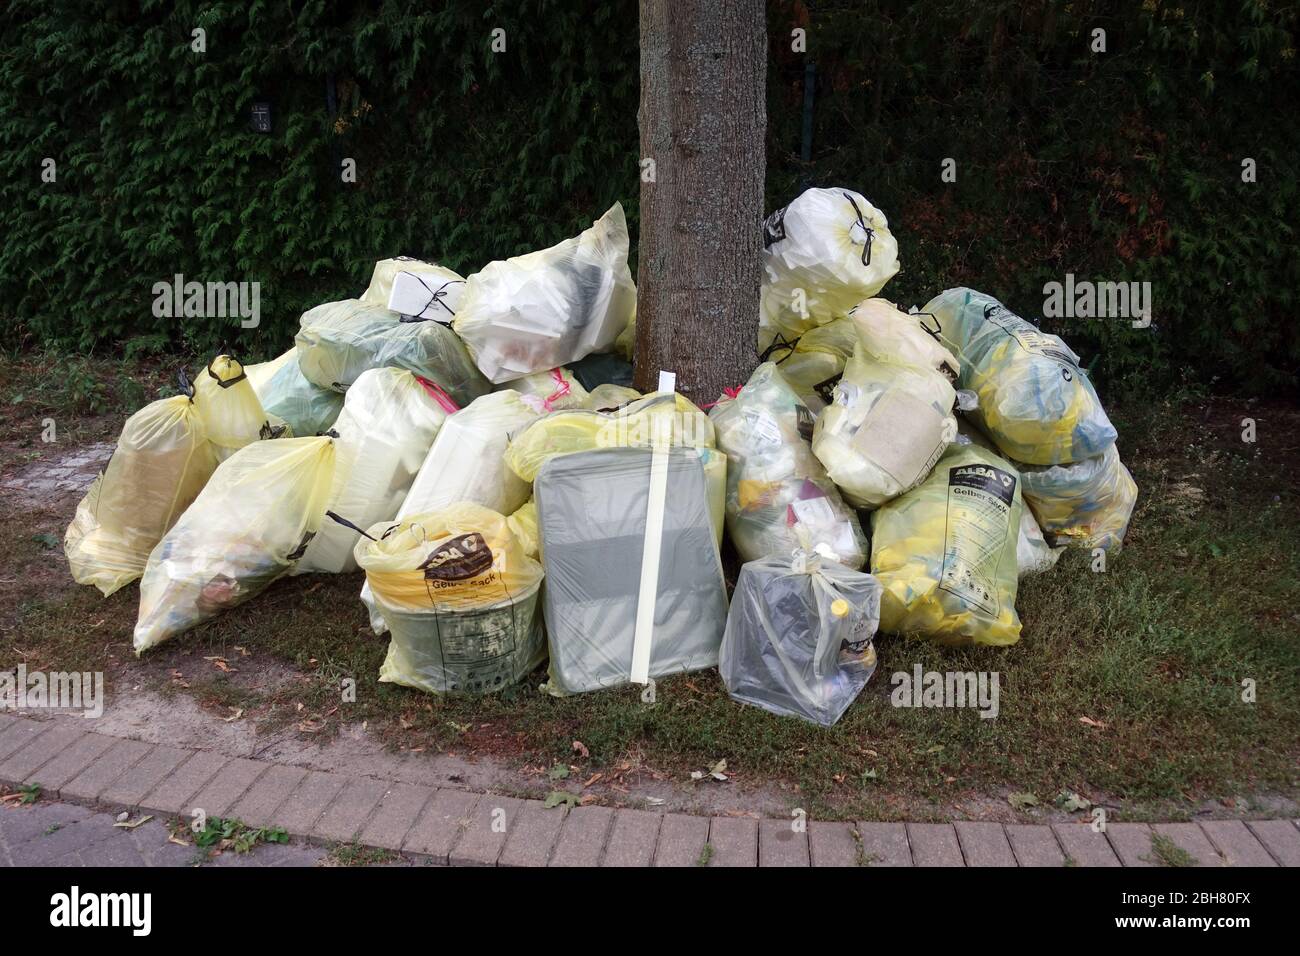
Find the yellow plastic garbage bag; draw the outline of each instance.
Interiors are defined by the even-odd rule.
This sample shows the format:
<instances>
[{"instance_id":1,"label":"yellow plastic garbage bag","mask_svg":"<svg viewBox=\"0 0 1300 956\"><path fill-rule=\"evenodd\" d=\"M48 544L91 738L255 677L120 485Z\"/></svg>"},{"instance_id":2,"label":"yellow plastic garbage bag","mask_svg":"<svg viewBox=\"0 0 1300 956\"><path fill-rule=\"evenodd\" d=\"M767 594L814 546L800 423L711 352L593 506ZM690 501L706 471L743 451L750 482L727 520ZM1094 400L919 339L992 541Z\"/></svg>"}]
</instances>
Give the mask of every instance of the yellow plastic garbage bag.
<instances>
[{"instance_id":1,"label":"yellow plastic garbage bag","mask_svg":"<svg viewBox=\"0 0 1300 956\"><path fill-rule=\"evenodd\" d=\"M958 431L952 411L958 396L950 380L957 372L957 360L922 330L915 320L880 300L869 300L855 308L853 318L860 340L832 396L832 401L817 418L812 441L812 449L851 505L875 508L922 482Z\"/></svg>"},{"instance_id":2,"label":"yellow plastic garbage bag","mask_svg":"<svg viewBox=\"0 0 1300 956\"><path fill-rule=\"evenodd\" d=\"M609 447L652 447L658 434L666 435L667 445L696 448L704 469L709 507L714 520L715 538L721 542L725 509L726 479L726 456L716 451L715 429L708 416L679 393L653 393L611 412L604 412L587 409L570 409L545 415L512 434L505 455L506 464L523 481L533 483L546 461L556 456Z\"/></svg>"},{"instance_id":3,"label":"yellow plastic garbage bag","mask_svg":"<svg viewBox=\"0 0 1300 956\"><path fill-rule=\"evenodd\" d=\"M819 413L831 400L834 385L838 383L858 341L857 330L851 319L846 316L805 332L794 344L775 344L768 349L767 358L776 363L782 375L812 412Z\"/></svg>"},{"instance_id":4,"label":"yellow plastic garbage bag","mask_svg":"<svg viewBox=\"0 0 1300 956\"><path fill-rule=\"evenodd\" d=\"M762 260L765 274L761 288L759 350L763 353L779 335L790 343L810 329L844 316L855 304L878 293L899 268L897 243L889 229L886 216L858 192L839 187L807 189L788 205L771 214L764 223Z\"/></svg>"},{"instance_id":5,"label":"yellow plastic garbage bag","mask_svg":"<svg viewBox=\"0 0 1300 956\"><path fill-rule=\"evenodd\" d=\"M332 431L336 436L335 467L326 509L363 529L396 516L441 425L455 408L437 386L401 368L376 368L362 373L348 390L344 407ZM293 573L347 573L357 569L353 552L359 533L336 521L324 521Z\"/></svg>"},{"instance_id":6,"label":"yellow plastic garbage bag","mask_svg":"<svg viewBox=\"0 0 1300 956\"><path fill-rule=\"evenodd\" d=\"M358 300L346 300L320 305L302 315L296 339L301 372L315 385L344 392L364 370L379 367L400 367L438 383L462 406L488 391L489 384L478 371L463 343L449 326L433 320L409 321L382 306L369 305Z\"/></svg>"},{"instance_id":7,"label":"yellow plastic garbage bag","mask_svg":"<svg viewBox=\"0 0 1300 956\"><path fill-rule=\"evenodd\" d=\"M253 597L291 569L320 527L333 474L336 442L330 436L258 441L242 449L219 466L202 492L150 554L140 585L140 611L133 636L137 655Z\"/></svg>"},{"instance_id":8,"label":"yellow plastic garbage bag","mask_svg":"<svg viewBox=\"0 0 1300 956\"><path fill-rule=\"evenodd\" d=\"M587 230L550 248L492 263L468 278L465 294L452 326L464 341L484 375L497 384L577 361L590 353L609 351L634 314L636 293L627 262L629 239L623 208L618 202Z\"/></svg>"},{"instance_id":9,"label":"yellow plastic garbage bag","mask_svg":"<svg viewBox=\"0 0 1300 956\"><path fill-rule=\"evenodd\" d=\"M541 566L525 553L504 516L468 502L406 518L394 524L378 523L356 545L356 558L393 636L378 679L433 693L486 694L517 683L545 659L546 646L538 600L543 574Z\"/></svg>"},{"instance_id":10,"label":"yellow plastic garbage bag","mask_svg":"<svg viewBox=\"0 0 1300 956\"><path fill-rule=\"evenodd\" d=\"M540 559L540 540L536 502L531 498L513 513L507 517L507 523L518 541L525 554L534 559Z\"/></svg>"},{"instance_id":11,"label":"yellow plastic garbage bag","mask_svg":"<svg viewBox=\"0 0 1300 956\"><path fill-rule=\"evenodd\" d=\"M1137 486L1121 459L1116 445L1110 445L1103 454L1072 463L1050 466L1021 465L1024 499L1042 526L1044 536L1051 545L1069 545L1092 549L1117 550L1121 547L1137 497Z\"/></svg>"},{"instance_id":12,"label":"yellow plastic garbage bag","mask_svg":"<svg viewBox=\"0 0 1300 956\"><path fill-rule=\"evenodd\" d=\"M417 302L421 309L407 313L449 322L455 314L465 290L465 279L454 271L438 264L404 256L376 261L369 285L360 298L363 303L390 309L402 313L404 309L394 309L390 303L400 272L419 280L416 284L421 292L428 292Z\"/></svg>"},{"instance_id":13,"label":"yellow plastic garbage bag","mask_svg":"<svg viewBox=\"0 0 1300 956\"><path fill-rule=\"evenodd\" d=\"M813 430L813 416L784 378L775 364L761 363L735 397L722 396L709 414L715 428L719 447L727 456L726 528L739 556L745 563L771 554L787 560L797 549L828 557L856 570L865 564L867 545L856 514L848 507L808 443Z\"/></svg>"},{"instance_id":14,"label":"yellow plastic garbage bag","mask_svg":"<svg viewBox=\"0 0 1300 956\"><path fill-rule=\"evenodd\" d=\"M589 407L588 402L590 395L568 368L558 368L534 373L512 381L506 386L499 386L498 390L508 387L518 392L526 403L534 407L539 414L562 409Z\"/></svg>"},{"instance_id":15,"label":"yellow plastic garbage bag","mask_svg":"<svg viewBox=\"0 0 1300 956\"><path fill-rule=\"evenodd\" d=\"M1077 355L1057 336L1044 333L992 297L965 287L945 291L925 305L919 317L962 362L960 387L975 391L979 404L972 416L1005 455L1018 462L1047 465L1077 461L1098 455L1115 442L1117 436Z\"/></svg>"},{"instance_id":16,"label":"yellow plastic garbage bag","mask_svg":"<svg viewBox=\"0 0 1300 956\"><path fill-rule=\"evenodd\" d=\"M590 391L585 404L586 408L597 411L612 411L644 397L640 392L633 388L612 383L603 383Z\"/></svg>"},{"instance_id":17,"label":"yellow plastic garbage bag","mask_svg":"<svg viewBox=\"0 0 1300 956\"><path fill-rule=\"evenodd\" d=\"M292 437L292 431L283 420L269 414L264 410L241 364L231 356L222 354L217 357L194 378L195 410L203 422L206 436L219 462L226 460L243 447L260 439Z\"/></svg>"},{"instance_id":18,"label":"yellow plastic garbage bag","mask_svg":"<svg viewBox=\"0 0 1300 956\"><path fill-rule=\"evenodd\" d=\"M269 415L276 416L288 424L296 437L309 437L327 432L341 413L344 403L344 394L329 388L323 388L310 382L301 372L296 348L287 353L290 359L279 367L273 375L260 386L255 386L264 409Z\"/></svg>"},{"instance_id":19,"label":"yellow plastic garbage bag","mask_svg":"<svg viewBox=\"0 0 1300 956\"><path fill-rule=\"evenodd\" d=\"M473 503L501 514L512 514L528 500L531 492L529 483L518 477L505 463L504 456L509 434L537 419L537 413L515 390L502 390L482 396L466 407L448 416L438 431L396 515L398 521L413 515L440 511L459 503ZM384 634L388 628L366 584L362 587L361 598L369 610L372 630L377 634Z\"/></svg>"},{"instance_id":20,"label":"yellow plastic garbage bag","mask_svg":"<svg viewBox=\"0 0 1300 956\"><path fill-rule=\"evenodd\" d=\"M150 403L127 419L112 456L79 505L65 535L64 547L74 581L96 586L106 597L142 575L150 553L205 485L218 464L191 395L179 395Z\"/></svg>"},{"instance_id":21,"label":"yellow plastic garbage bag","mask_svg":"<svg viewBox=\"0 0 1300 956\"><path fill-rule=\"evenodd\" d=\"M1010 463L975 444L952 445L923 484L880 507L872 516L871 572L882 584L881 631L922 637L946 645L1010 645L1019 639L1021 624L1014 605L1018 586L1017 544L1023 506L1019 475Z\"/></svg>"}]
</instances>

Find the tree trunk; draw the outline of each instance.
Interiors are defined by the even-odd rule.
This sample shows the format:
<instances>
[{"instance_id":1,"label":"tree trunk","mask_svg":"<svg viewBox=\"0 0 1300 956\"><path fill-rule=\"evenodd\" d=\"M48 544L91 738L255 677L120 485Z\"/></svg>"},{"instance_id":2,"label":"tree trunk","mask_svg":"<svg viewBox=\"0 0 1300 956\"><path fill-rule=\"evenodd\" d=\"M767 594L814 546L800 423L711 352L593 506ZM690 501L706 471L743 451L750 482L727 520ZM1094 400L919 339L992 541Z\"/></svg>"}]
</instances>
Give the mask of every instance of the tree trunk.
<instances>
[{"instance_id":1,"label":"tree trunk","mask_svg":"<svg viewBox=\"0 0 1300 956\"><path fill-rule=\"evenodd\" d=\"M766 29L764 0L640 0L641 95L639 112L641 168L636 359L636 386L644 392L655 389L660 369L677 373L677 389L697 403L714 402L724 387L744 384L755 365L761 267L761 224L764 217Z\"/></svg>"}]
</instances>

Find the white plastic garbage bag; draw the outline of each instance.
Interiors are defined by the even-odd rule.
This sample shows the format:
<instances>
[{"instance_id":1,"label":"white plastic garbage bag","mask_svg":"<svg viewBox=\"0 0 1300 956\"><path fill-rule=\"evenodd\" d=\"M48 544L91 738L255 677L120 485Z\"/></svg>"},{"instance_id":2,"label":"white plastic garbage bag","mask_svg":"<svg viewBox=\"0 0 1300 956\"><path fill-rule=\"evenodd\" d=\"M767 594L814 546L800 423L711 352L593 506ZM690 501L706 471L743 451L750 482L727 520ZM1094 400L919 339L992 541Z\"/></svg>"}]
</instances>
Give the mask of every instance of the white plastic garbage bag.
<instances>
[{"instance_id":1,"label":"white plastic garbage bag","mask_svg":"<svg viewBox=\"0 0 1300 956\"><path fill-rule=\"evenodd\" d=\"M454 408L436 386L403 369L381 368L364 371L348 391L344 408L332 430L336 437L335 467L326 509L364 530L379 521L389 521L398 513L440 427ZM294 572L348 573L357 567L353 551L360 534L336 521L325 520Z\"/></svg>"},{"instance_id":2,"label":"white plastic garbage bag","mask_svg":"<svg viewBox=\"0 0 1300 956\"><path fill-rule=\"evenodd\" d=\"M320 305L302 315L296 340L301 371L313 384L344 392L365 369L397 366L436 382L463 406L490 388L456 334L447 325L431 320L404 321L401 316L381 306L368 305L354 299Z\"/></svg>"},{"instance_id":3,"label":"white plastic garbage bag","mask_svg":"<svg viewBox=\"0 0 1300 956\"><path fill-rule=\"evenodd\" d=\"M635 289L627 263L629 239L622 205L617 203L586 231L553 247L503 261L495 261L468 278L466 291L453 325L470 350L483 374L495 384L571 363L591 353L610 350L635 310Z\"/></svg>"},{"instance_id":4,"label":"white plastic garbage bag","mask_svg":"<svg viewBox=\"0 0 1300 956\"><path fill-rule=\"evenodd\" d=\"M439 429L395 517L398 521L412 515L440 511L461 502L476 504L500 514L511 515L530 498L530 484L517 476L503 461L509 435L537 418L537 412L514 390L502 390L482 396L466 407L448 416ZM366 584L360 596L369 610L372 630L377 634L386 633L387 627Z\"/></svg>"},{"instance_id":5,"label":"white plastic garbage bag","mask_svg":"<svg viewBox=\"0 0 1300 956\"><path fill-rule=\"evenodd\" d=\"M851 314L861 337L829 404L817 418L811 448L850 504L873 509L922 482L957 433L957 424L952 412L958 396L950 380L957 373L957 360L922 330L916 321L881 300L869 300L856 307Z\"/></svg>"},{"instance_id":6,"label":"white plastic garbage bag","mask_svg":"<svg viewBox=\"0 0 1300 956\"><path fill-rule=\"evenodd\" d=\"M437 264L405 256L376 261L369 285L360 298L364 304L388 308L401 314L431 318L446 322L450 321L464 291L464 278L452 270ZM418 304L422 307L420 311L407 312L390 304L402 273L408 276L407 284L417 278L424 281L431 290ZM406 293L400 293L399 305L407 304Z\"/></svg>"},{"instance_id":7,"label":"white plastic garbage bag","mask_svg":"<svg viewBox=\"0 0 1300 956\"><path fill-rule=\"evenodd\" d=\"M391 630L389 649L378 679L434 693L486 694L516 683L542 662L546 649L539 602L542 569L523 549L502 515L473 504L461 503L439 511L410 516L394 524L378 523L356 545L356 558Z\"/></svg>"},{"instance_id":8,"label":"white plastic garbage bag","mask_svg":"<svg viewBox=\"0 0 1300 956\"><path fill-rule=\"evenodd\" d=\"M858 192L838 187L809 189L768 217L763 226L763 252L764 280L762 284L759 351L766 350L778 334L790 343L808 330L843 316L859 301L877 294L899 268L897 242L889 230L886 216Z\"/></svg>"},{"instance_id":9,"label":"white plastic garbage bag","mask_svg":"<svg viewBox=\"0 0 1300 956\"><path fill-rule=\"evenodd\" d=\"M962 362L960 385L978 394L978 406L972 417L993 440L1003 454L1019 462L1044 465L1072 462L1099 455L1115 442L1117 436L1077 355L1058 337L1040 331L992 297L967 288L949 289L927 303L919 317Z\"/></svg>"},{"instance_id":10,"label":"white plastic garbage bag","mask_svg":"<svg viewBox=\"0 0 1300 956\"><path fill-rule=\"evenodd\" d=\"M1049 570L1056 564L1064 550L1063 546L1054 547L1048 544L1038 523L1029 507L1022 508L1016 551L1019 577L1023 578L1026 574L1039 573Z\"/></svg>"},{"instance_id":11,"label":"white plastic garbage bag","mask_svg":"<svg viewBox=\"0 0 1300 956\"><path fill-rule=\"evenodd\" d=\"M258 594L294 566L321 525L334 465L334 440L328 436L252 442L221 464L201 493L150 554L140 585L140 612L134 632L134 647L137 654L189 629Z\"/></svg>"},{"instance_id":12,"label":"white plastic garbage bag","mask_svg":"<svg viewBox=\"0 0 1300 956\"><path fill-rule=\"evenodd\" d=\"M808 444L814 427L812 415L772 362L762 363L735 397L722 397L710 412L719 447L727 454L726 526L729 535L743 562L774 554L786 560L796 550L814 551L854 569L862 568L867 556L867 543L855 513L844 504L841 495Z\"/></svg>"},{"instance_id":13,"label":"white plastic garbage bag","mask_svg":"<svg viewBox=\"0 0 1300 956\"><path fill-rule=\"evenodd\" d=\"M547 691L561 695L649 681L672 674L716 666L726 617L726 592L710 515L703 464L693 448L604 448L553 457L545 462L534 486L546 577L545 613L551 661Z\"/></svg>"},{"instance_id":14,"label":"white plastic garbage bag","mask_svg":"<svg viewBox=\"0 0 1300 956\"><path fill-rule=\"evenodd\" d=\"M799 717L826 727L833 725L854 701L875 670L876 658L873 640L879 621L881 586L874 577L800 551L794 555L766 557L744 564L738 577L720 653L719 673L732 698L783 715Z\"/></svg>"}]
</instances>

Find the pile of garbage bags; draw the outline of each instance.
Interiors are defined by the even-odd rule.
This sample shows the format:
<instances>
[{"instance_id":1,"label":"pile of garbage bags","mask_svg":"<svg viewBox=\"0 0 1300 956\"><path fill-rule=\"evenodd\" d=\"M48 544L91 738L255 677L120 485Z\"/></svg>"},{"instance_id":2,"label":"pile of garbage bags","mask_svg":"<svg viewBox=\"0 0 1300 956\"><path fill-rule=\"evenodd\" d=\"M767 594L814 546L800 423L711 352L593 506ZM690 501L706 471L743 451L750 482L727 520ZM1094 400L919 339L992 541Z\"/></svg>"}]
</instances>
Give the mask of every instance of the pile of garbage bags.
<instances>
[{"instance_id":1,"label":"pile of garbage bags","mask_svg":"<svg viewBox=\"0 0 1300 956\"><path fill-rule=\"evenodd\" d=\"M1116 551L1123 543L1138 492L1086 369L1069 347L979 291L953 288L910 311L879 296L900 263L885 214L851 188L808 189L763 223L761 313L753 374L701 407L674 391L670 375L649 395L631 389L636 297L627 262L629 238L621 205L558 246L490 264L466 277L434 262L402 256L379 261L361 297L320 305L303 314L292 349L249 368L225 353L180 380L181 394L156 400L127 419L112 458L78 507L64 539L73 578L109 594L140 578L140 605L133 643L139 654L252 598L285 574L354 574L374 634L389 641L379 679L435 694L486 694L519 683L547 661L543 691L564 696L636 684L651 703L656 680L714 667L736 701L830 727L872 679L881 634L946 644L1008 646L1021 638L1018 579L1053 568L1067 547ZM733 551L740 565L730 602L724 565Z\"/></svg>"}]
</instances>

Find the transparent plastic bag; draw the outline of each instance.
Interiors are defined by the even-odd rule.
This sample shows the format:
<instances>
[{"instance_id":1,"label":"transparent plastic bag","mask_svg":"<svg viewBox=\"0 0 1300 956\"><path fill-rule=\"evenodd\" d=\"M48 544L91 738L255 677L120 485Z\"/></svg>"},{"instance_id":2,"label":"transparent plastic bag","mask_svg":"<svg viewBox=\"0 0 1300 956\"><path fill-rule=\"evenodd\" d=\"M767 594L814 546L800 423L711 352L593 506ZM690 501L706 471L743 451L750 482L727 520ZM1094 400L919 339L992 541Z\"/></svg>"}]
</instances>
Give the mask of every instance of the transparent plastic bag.
<instances>
[{"instance_id":1,"label":"transparent plastic bag","mask_svg":"<svg viewBox=\"0 0 1300 956\"><path fill-rule=\"evenodd\" d=\"M839 187L807 189L788 205L771 214L763 224L763 254L764 280L761 288L759 351L764 352L778 335L790 343L809 330L844 316L857 302L877 294L899 268L897 242L889 230L886 216L857 192Z\"/></svg>"},{"instance_id":2,"label":"transparent plastic bag","mask_svg":"<svg viewBox=\"0 0 1300 956\"><path fill-rule=\"evenodd\" d=\"M406 273L424 280L429 290L428 298L421 303L422 309L407 314L416 315L425 312L425 317L450 322L464 293L465 279L452 270L434 263L404 256L376 261L369 285L360 298L361 303L391 309L390 303L399 273ZM400 314L403 310L393 309Z\"/></svg>"},{"instance_id":3,"label":"transparent plastic bag","mask_svg":"<svg viewBox=\"0 0 1300 956\"><path fill-rule=\"evenodd\" d=\"M1044 465L1072 462L1099 455L1115 442L1117 434L1076 354L1058 337L1040 331L992 297L964 287L944 291L925 305L919 317L962 362L960 385L978 394L978 407L972 416L1003 453L1017 462Z\"/></svg>"},{"instance_id":4,"label":"transparent plastic bag","mask_svg":"<svg viewBox=\"0 0 1300 956\"><path fill-rule=\"evenodd\" d=\"M379 368L363 372L346 394L345 406L332 431L336 434L335 465L327 509L364 529L379 521L392 520L400 508L443 422L454 407L436 386L401 368ZM335 521L324 521L293 573L345 573L357 570L353 550L359 536L356 531Z\"/></svg>"},{"instance_id":5,"label":"transparent plastic bag","mask_svg":"<svg viewBox=\"0 0 1300 956\"><path fill-rule=\"evenodd\" d=\"M397 521L413 515L441 511L461 502L476 504L501 514L511 514L519 509L531 495L529 483L519 478L503 461L509 434L537 418L537 412L514 390L502 390L482 396L466 407L448 416L438 431L396 515ZM360 597L369 610L372 630L377 634L386 633L387 626L366 584Z\"/></svg>"},{"instance_id":6,"label":"transparent plastic bag","mask_svg":"<svg viewBox=\"0 0 1300 956\"><path fill-rule=\"evenodd\" d=\"M872 516L871 572L884 588L881 605L881 631L918 636L946 645L1007 645L1017 642L1022 627L1014 605L1018 586L1017 547L1023 506L1019 475L1011 464L976 444L953 444L924 483L877 509Z\"/></svg>"},{"instance_id":7,"label":"transparent plastic bag","mask_svg":"<svg viewBox=\"0 0 1300 956\"><path fill-rule=\"evenodd\" d=\"M877 507L922 482L958 432L952 411L958 397L949 377L956 374L957 359L925 333L916 321L879 300L861 303L852 313L860 339L829 404L816 419L811 448L851 505L867 508Z\"/></svg>"},{"instance_id":8,"label":"transparent plastic bag","mask_svg":"<svg viewBox=\"0 0 1300 956\"><path fill-rule=\"evenodd\" d=\"M78 506L65 534L64 547L74 581L96 586L106 597L142 575L150 553L206 484L218 464L191 396L180 395L152 402L132 415L125 424L111 457Z\"/></svg>"},{"instance_id":9,"label":"transparent plastic bag","mask_svg":"<svg viewBox=\"0 0 1300 956\"><path fill-rule=\"evenodd\" d=\"M537 559L540 554L540 539L536 503L531 497L527 502L513 513L507 517L507 523L518 541L525 554L532 558Z\"/></svg>"},{"instance_id":10,"label":"transparent plastic bag","mask_svg":"<svg viewBox=\"0 0 1300 956\"><path fill-rule=\"evenodd\" d=\"M561 409L587 407L589 393L578 381L570 369L556 368L547 371L533 373L510 382L508 387L518 392L527 404L531 405L541 414ZM498 390L507 386L499 386Z\"/></svg>"},{"instance_id":11,"label":"transparent plastic bag","mask_svg":"<svg viewBox=\"0 0 1300 956\"><path fill-rule=\"evenodd\" d=\"M367 583L392 633L379 679L433 693L486 694L517 683L544 660L546 647L538 601L542 575L541 566L526 554L502 515L474 504L462 503L437 511L408 517L393 524L378 523L356 544L356 561L366 571Z\"/></svg>"},{"instance_id":12,"label":"transparent plastic bag","mask_svg":"<svg viewBox=\"0 0 1300 956\"><path fill-rule=\"evenodd\" d=\"M366 304L354 299L320 305L302 315L296 339L301 372L315 385L344 392L364 370L381 367L399 367L438 383L462 406L488 391L489 383L482 377L459 337L446 325L432 320L406 321L383 306Z\"/></svg>"},{"instance_id":13,"label":"transparent plastic bag","mask_svg":"<svg viewBox=\"0 0 1300 956\"><path fill-rule=\"evenodd\" d=\"M1121 547L1137 497L1137 486L1121 460L1116 445L1110 445L1103 454L1069 464L1049 466L1021 465L1024 499L1041 524L1044 536L1051 545L1069 545L1092 549L1117 550Z\"/></svg>"},{"instance_id":14,"label":"transparent plastic bag","mask_svg":"<svg viewBox=\"0 0 1300 956\"><path fill-rule=\"evenodd\" d=\"M344 393L315 385L301 373L296 348L289 352L290 359L278 368L274 374L257 389L259 397L266 412L287 422L296 437L309 437L327 432L337 419L344 405Z\"/></svg>"},{"instance_id":15,"label":"transparent plastic bag","mask_svg":"<svg viewBox=\"0 0 1300 956\"><path fill-rule=\"evenodd\" d=\"M727 455L726 527L742 561L752 561L770 554L787 559L796 550L814 551L851 568L860 569L866 561L867 543L855 513L844 504L841 495L808 444L813 428L812 415L772 362L761 363L735 398L722 397L710 412L720 449Z\"/></svg>"},{"instance_id":16,"label":"transparent plastic bag","mask_svg":"<svg viewBox=\"0 0 1300 956\"><path fill-rule=\"evenodd\" d=\"M713 529L703 464L693 448L666 448L661 453L641 448L603 448L553 457L544 464L535 485L546 587L545 612L551 661L546 691L560 696L628 684L632 680L647 525L656 455L663 466L662 527L653 544L658 548L652 603L644 609L648 640L645 664L648 679L716 666L727 610L725 587Z\"/></svg>"},{"instance_id":17,"label":"transparent plastic bag","mask_svg":"<svg viewBox=\"0 0 1300 956\"><path fill-rule=\"evenodd\" d=\"M1030 508L1025 506L1022 511L1017 542L1017 553L1018 575L1022 578L1028 574L1044 572L1051 569L1057 562L1064 548L1049 545Z\"/></svg>"},{"instance_id":18,"label":"transparent plastic bag","mask_svg":"<svg viewBox=\"0 0 1300 956\"><path fill-rule=\"evenodd\" d=\"M719 673L732 698L781 715L798 717L826 727L835 724L865 686L877 667L873 639L879 622L881 586L874 577L801 552L791 556L769 556L744 564L738 577L720 653Z\"/></svg>"},{"instance_id":19,"label":"transparent plastic bag","mask_svg":"<svg viewBox=\"0 0 1300 956\"><path fill-rule=\"evenodd\" d=\"M584 407L596 411L612 411L644 397L640 392L633 388L609 383L605 383L590 391Z\"/></svg>"},{"instance_id":20,"label":"transparent plastic bag","mask_svg":"<svg viewBox=\"0 0 1300 956\"><path fill-rule=\"evenodd\" d=\"M296 349L292 347L275 358L264 362L245 366L244 371L265 410L266 404L263 398L264 390L273 377L286 365L292 362L296 362Z\"/></svg>"},{"instance_id":21,"label":"transparent plastic bag","mask_svg":"<svg viewBox=\"0 0 1300 956\"><path fill-rule=\"evenodd\" d=\"M635 289L627 263L629 240L623 209L618 202L586 231L547 249L491 263L468 278L465 296L452 326L470 349L483 375L497 384L573 362L595 351L609 351L635 312Z\"/></svg>"},{"instance_id":22,"label":"transparent plastic bag","mask_svg":"<svg viewBox=\"0 0 1300 956\"><path fill-rule=\"evenodd\" d=\"M197 498L151 552L140 585L140 611L133 635L136 654L184 632L259 593L294 566L321 525L334 467L334 440L326 436L253 442L222 463Z\"/></svg>"}]
</instances>

